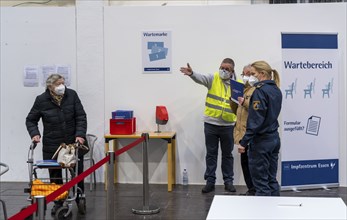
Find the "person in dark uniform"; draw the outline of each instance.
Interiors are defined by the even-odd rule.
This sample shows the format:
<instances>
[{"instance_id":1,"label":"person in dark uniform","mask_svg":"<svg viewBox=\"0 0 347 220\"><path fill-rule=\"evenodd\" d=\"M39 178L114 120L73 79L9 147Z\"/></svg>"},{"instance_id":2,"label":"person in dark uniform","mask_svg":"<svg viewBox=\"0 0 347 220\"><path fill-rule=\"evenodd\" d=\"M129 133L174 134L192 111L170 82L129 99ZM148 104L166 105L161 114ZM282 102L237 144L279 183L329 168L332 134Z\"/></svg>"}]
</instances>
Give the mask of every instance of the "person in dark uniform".
<instances>
[{"instance_id":1,"label":"person in dark uniform","mask_svg":"<svg viewBox=\"0 0 347 220\"><path fill-rule=\"evenodd\" d=\"M277 120L281 110L282 100L282 94L279 88L279 83L280 81L278 72L274 69L272 69L268 63L264 61L257 61L251 64L251 76L249 80L250 85L254 85L255 89L251 97L248 117L247 122L246 132L242 139L239 142L241 146L239 151L245 150L248 144L249 169L256 192L255 193L256 196L280 196L280 188L277 179L276 179L280 146L280 140L278 130L279 124Z\"/></svg>"}]
</instances>

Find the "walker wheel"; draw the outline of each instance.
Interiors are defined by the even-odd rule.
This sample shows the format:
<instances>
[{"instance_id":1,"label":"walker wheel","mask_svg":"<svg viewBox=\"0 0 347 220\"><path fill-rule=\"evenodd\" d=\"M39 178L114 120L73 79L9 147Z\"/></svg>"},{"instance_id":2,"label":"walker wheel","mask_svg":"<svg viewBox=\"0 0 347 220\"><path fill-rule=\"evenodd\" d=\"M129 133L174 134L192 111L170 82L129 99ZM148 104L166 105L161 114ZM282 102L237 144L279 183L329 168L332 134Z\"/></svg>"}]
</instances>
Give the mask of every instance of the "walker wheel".
<instances>
[{"instance_id":1,"label":"walker wheel","mask_svg":"<svg viewBox=\"0 0 347 220\"><path fill-rule=\"evenodd\" d=\"M68 213L69 208L65 206L60 207L56 212L55 217L54 219L57 220L68 220L72 219L72 212L71 212L66 216L67 211Z\"/></svg>"},{"instance_id":2,"label":"walker wheel","mask_svg":"<svg viewBox=\"0 0 347 220\"><path fill-rule=\"evenodd\" d=\"M78 210L79 214L84 215L86 214L86 199L82 197L79 199L78 206Z\"/></svg>"}]
</instances>

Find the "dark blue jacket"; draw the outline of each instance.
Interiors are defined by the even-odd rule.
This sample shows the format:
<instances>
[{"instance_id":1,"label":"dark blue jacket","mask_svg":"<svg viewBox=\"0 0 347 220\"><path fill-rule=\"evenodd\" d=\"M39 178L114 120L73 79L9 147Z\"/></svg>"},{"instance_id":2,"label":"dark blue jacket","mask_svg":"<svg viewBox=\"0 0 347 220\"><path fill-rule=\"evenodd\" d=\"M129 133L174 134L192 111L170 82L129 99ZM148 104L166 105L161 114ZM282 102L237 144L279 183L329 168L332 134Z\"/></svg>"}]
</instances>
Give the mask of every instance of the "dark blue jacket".
<instances>
[{"instance_id":1,"label":"dark blue jacket","mask_svg":"<svg viewBox=\"0 0 347 220\"><path fill-rule=\"evenodd\" d=\"M255 89L250 100L249 113L247 121L247 125L246 132L243 138L239 142L241 146L247 146L252 140L254 138L262 136L270 135L277 131L279 125L277 120L281 110L282 100L282 93L273 80L266 80L255 84Z\"/></svg>"},{"instance_id":2,"label":"dark blue jacket","mask_svg":"<svg viewBox=\"0 0 347 220\"><path fill-rule=\"evenodd\" d=\"M43 93L41 95L37 96L33 106L26 119L26 126L31 138L37 135L41 135L38 126L38 122L42 117L43 127L43 151L54 153L60 145L62 143L70 144L75 142L76 136L85 138L87 129L87 119L85 111L77 94L74 90L66 88L65 93L60 106L57 105L53 100L48 89Z\"/></svg>"}]
</instances>

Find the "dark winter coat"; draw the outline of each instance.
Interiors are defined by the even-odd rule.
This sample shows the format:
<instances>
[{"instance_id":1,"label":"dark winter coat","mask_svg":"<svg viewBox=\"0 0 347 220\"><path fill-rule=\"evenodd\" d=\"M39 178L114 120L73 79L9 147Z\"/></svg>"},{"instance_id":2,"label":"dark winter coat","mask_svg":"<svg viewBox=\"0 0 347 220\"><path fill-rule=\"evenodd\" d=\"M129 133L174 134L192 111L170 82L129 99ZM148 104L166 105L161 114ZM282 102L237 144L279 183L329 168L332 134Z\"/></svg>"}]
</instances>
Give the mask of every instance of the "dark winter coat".
<instances>
[{"instance_id":1,"label":"dark winter coat","mask_svg":"<svg viewBox=\"0 0 347 220\"><path fill-rule=\"evenodd\" d=\"M43 93L41 95L37 96L33 106L26 119L26 126L31 138L37 135L41 135L38 127L38 123L41 117L42 118L43 128L43 137L42 141L43 145L43 152L54 153L62 142L67 144L74 143L76 137L80 137L85 138L87 129L87 118L82 104L77 94L74 90L66 88L65 93L60 106L55 103L48 89Z\"/></svg>"}]
</instances>

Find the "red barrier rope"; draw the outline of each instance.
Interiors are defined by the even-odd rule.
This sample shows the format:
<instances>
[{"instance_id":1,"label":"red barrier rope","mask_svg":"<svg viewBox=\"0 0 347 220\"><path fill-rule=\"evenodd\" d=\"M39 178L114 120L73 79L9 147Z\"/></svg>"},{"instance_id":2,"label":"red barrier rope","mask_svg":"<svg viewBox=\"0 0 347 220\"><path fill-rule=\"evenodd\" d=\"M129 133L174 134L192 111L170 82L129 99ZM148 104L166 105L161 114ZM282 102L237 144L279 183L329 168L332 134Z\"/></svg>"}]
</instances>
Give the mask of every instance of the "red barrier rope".
<instances>
[{"instance_id":1,"label":"red barrier rope","mask_svg":"<svg viewBox=\"0 0 347 220\"><path fill-rule=\"evenodd\" d=\"M58 189L50 194L46 197L46 204L47 204L52 201L58 196L64 192L68 190L81 181L86 177L92 173L97 169L110 160L110 156L108 155L93 166L89 168L85 171L79 175L74 178L70 181L66 183ZM22 210L18 213L10 217L9 220L13 220L24 219L30 215L37 211L37 203L35 203L31 205ZM140 143L145 140L145 137L142 137L130 144L120 149L115 152L116 156L117 156L132 148Z\"/></svg>"},{"instance_id":2,"label":"red barrier rope","mask_svg":"<svg viewBox=\"0 0 347 220\"><path fill-rule=\"evenodd\" d=\"M18 213L9 218L9 220L17 220L21 219L20 220L24 219L33 213L37 210L37 203L35 203L31 205L22 210Z\"/></svg>"},{"instance_id":3,"label":"red barrier rope","mask_svg":"<svg viewBox=\"0 0 347 220\"><path fill-rule=\"evenodd\" d=\"M58 196L64 192L68 190L72 187L78 183L83 179L89 175L104 164L109 161L110 157L109 155L108 155L93 166L88 169L79 175L74 178L70 181L66 183L61 187L47 196L46 198L46 202L47 204L52 201Z\"/></svg>"},{"instance_id":4,"label":"red barrier rope","mask_svg":"<svg viewBox=\"0 0 347 220\"><path fill-rule=\"evenodd\" d=\"M145 137L142 137L138 139L132 143L120 149L115 152L116 156L118 156L126 151L127 151L140 143L145 140Z\"/></svg>"}]
</instances>

